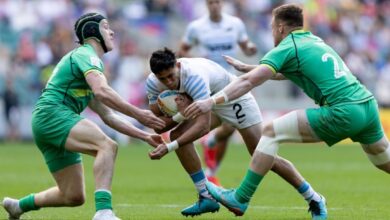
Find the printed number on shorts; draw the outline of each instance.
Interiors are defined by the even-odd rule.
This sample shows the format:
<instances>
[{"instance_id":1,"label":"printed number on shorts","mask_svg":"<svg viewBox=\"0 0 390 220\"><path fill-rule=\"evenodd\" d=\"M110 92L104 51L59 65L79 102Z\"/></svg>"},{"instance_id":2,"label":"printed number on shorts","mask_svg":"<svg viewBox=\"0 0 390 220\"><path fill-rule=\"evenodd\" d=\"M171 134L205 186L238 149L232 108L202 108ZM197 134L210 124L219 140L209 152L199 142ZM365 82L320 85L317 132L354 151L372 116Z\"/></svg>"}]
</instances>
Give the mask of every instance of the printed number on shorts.
<instances>
[{"instance_id":1,"label":"printed number on shorts","mask_svg":"<svg viewBox=\"0 0 390 220\"><path fill-rule=\"evenodd\" d=\"M246 116L245 114L240 111L242 111L242 107L239 103L235 103L233 106L233 110L236 111L235 114L239 124L240 124L245 121L245 116Z\"/></svg>"},{"instance_id":2,"label":"printed number on shorts","mask_svg":"<svg viewBox=\"0 0 390 220\"><path fill-rule=\"evenodd\" d=\"M323 62L327 62L329 58L330 59L333 61L334 69L334 75L336 79L337 79L343 76L347 75L348 71L349 73L350 71L344 62L340 59L338 59L333 55L329 53L325 53L324 55L323 53L322 60Z\"/></svg>"}]
</instances>

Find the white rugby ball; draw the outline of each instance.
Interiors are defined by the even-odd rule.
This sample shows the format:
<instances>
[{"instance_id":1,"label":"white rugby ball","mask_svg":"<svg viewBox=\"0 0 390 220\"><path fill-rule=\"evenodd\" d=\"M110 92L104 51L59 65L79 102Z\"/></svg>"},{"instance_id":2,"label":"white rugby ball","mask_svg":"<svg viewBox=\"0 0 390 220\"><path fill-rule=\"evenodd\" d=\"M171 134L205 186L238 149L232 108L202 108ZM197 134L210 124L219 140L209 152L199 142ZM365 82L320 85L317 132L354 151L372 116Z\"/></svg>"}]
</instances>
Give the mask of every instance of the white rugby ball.
<instances>
[{"instance_id":1,"label":"white rugby ball","mask_svg":"<svg viewBox=\"0 0 390 220\"><path fill-rule=\"evenodd\" d=\"M163 112L165 115L173 117L171 116L175 115L178 112L177 105L175 101L175 100L179 93L175 90L165 90L159 94L157 101L158 106L161 112Z\"/></svg>"}]
</instances>

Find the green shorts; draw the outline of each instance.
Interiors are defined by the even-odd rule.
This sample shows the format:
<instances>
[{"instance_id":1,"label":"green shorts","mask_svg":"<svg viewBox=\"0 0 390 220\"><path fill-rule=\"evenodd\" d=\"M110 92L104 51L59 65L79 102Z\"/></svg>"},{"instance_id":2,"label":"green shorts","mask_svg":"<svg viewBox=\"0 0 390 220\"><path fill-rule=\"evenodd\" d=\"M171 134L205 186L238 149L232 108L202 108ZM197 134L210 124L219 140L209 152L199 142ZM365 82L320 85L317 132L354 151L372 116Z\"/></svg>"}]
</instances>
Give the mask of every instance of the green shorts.
<instances>
[{"instance_id":1,"label":"green shorts","mask_svg":"<svg viewBox=\"0 0 390 220\"><path fill-rule=\"evenodd\" d=\"M79 153L72 152L65 149L65 144L70 131L74 125L83 119L81 116L61 106L45 106L44 108L40 107L37 107L32 116L32 129L35 142L42 153L49 168L52 173L74 164L81 162L81 157Z\"/></svg>"},{"instance_id":2,"label":"green shorts","mask_svg":"<svg viewBox=\"0 0 390 220\"><path fill-rule=\"evenodd\" d=\"M330 146L346 138L350 138L355 142L359 142L363 144L371 144L376 142L384 136L384 132L381 123L377 103L375 99L372 99L366 102L351 104L340 104L333 106L326 106L314 109L307 109L306 112L310 125L318 137L325 141Z\"/></svg>"}]
</instances>

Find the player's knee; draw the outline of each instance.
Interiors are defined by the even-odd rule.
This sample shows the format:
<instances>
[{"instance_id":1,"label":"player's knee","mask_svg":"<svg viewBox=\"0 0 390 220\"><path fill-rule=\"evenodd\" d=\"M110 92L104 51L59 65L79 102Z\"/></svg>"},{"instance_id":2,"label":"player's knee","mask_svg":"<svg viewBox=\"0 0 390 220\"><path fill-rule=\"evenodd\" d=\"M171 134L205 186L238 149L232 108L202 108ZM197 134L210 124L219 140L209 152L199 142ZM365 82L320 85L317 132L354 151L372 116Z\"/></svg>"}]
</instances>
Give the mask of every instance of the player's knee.
<instances>
[{"instance_id":1,"label":"player's knee","mask_svg":"<svg viewBox=\"0 0 390 220\"><path fill-rule=\"evenodd\" d=\"M369 160L378 168L386 172L390 173L390 145L386 146L378 145L373 145L370 147L365 147L366 154Z\"/></svg>"},{"instance_id":2,"label":"player's knee","mask_svg":"<svg viewBox=\"0 0 390 220\"><path fill-rule=\"evenodd\" d=\"M83 192L79 192L81 193L72 193L65 195L65 203L69 206L80 206L84 204L86 199L85 193Z\"/></svg>"},{"instance_id":3,"label":"player's knee","mask_svg":"<svg viewBox=\"0 0 390 220\"><path fill-rule=\"evenodd\" d=\"M275 137L271 137L263 135L260 140L255 150L271 156L276 158L279 147L277 141Z\"/></svg>"},{"instance_id":4,"label":"player's knee","mask_svg":"<svg viewBox=\"0 0 390 220\"><path fill-rule=\"evenodd\" d=\"M118 146L117 142L116 142L110 138L107 137L104 142L105 143L101 143L104 145L103 148L104 151L111 154L115 156L117 155L118 147Z\"/></svg>"}]
</instances>

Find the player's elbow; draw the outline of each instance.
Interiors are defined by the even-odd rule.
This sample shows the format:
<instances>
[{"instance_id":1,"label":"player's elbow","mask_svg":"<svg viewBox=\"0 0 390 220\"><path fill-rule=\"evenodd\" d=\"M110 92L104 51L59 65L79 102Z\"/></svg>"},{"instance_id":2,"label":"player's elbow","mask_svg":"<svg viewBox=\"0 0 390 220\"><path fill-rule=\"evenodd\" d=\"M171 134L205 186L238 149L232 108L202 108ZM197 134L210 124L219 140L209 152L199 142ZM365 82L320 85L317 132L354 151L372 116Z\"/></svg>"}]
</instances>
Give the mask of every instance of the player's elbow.
<instances>
[{"instance_id":1,"label":"player's elbow","mask_svg":"<svg viewBox=\"0 0 390 220\"><path fill-rule=\"evenodd\" d=\"M103 103L106 103L110 98L108 91L108 89L106 87L102 86L101 87L95 88L94 93L95 98L99 101Z\"/></svg>"}]
</instances>

